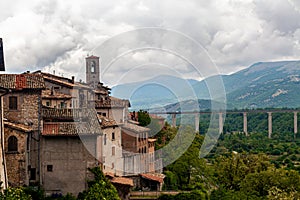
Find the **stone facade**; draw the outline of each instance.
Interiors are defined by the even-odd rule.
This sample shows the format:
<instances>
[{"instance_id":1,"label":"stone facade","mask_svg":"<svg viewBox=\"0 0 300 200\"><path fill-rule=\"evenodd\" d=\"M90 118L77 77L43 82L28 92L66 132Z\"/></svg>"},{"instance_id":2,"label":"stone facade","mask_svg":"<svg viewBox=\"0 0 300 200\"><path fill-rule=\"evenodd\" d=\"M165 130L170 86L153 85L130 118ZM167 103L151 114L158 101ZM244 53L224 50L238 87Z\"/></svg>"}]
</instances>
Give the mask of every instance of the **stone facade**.
<instances>
[{"instance_id":1,"label":"stone facade","mask_svg":"<svg viewBox=\"0 0 300 200\"><path fill-rule=\"evenodd\" d=\"M99 57L95 56L90 56L86 58L86 83L90 85L91 87L95 88L95 87L100 81L100 66Z\"/></svg>"},{"instance_id":2,"label":"stone facade","mask_svg":"<svg viewBox=\"0 0 300 200\"><path fill-rule=\"evenodd\" d=\"M45 87L43 79L40 75L35 75L26 73L24 74L4 74L0 75L0 86L10 90L3 98L3 106L4 116L6 120L5 123L4 135L6 152L5 153L5 158L8 168L7 166L8 181L11 185L16 186L24 185L28 184L29 174L29 166L36 160L29 157L36 148L31 148L30 141L34 139L33 135L38 135L41 126L40 125L41 92ZM35 172L32 176L37 176L37 170ZM37 166L37 163L33 164Z\"/></svg>"},{"instance_id":3,"label":"stone facade","mask_svg":"<svg viewBox=\"0 0 300 200\"><path fill-rule=\"evenodd\" d=\"M29 91L25 90L23 91L13 91L4 96L3 101L4 113L4 117L10 121L31 126L33 130L38 130L39 118L39 101L41 101L41 91ZM16 109L14 108L10 108L10 104L11 98L13 98L17 101L16 104Z\"/></svg>"},{"instance_id":4,"label":"stone facade","mask_svg":"<svg viewBox=\"0 0 300 200\"><path fill-rule=\"evenodd\" d=\"M28 152L29 148L28 145L28 137L30 137L31 130L30 127L23 126L15 124L9 122L5 122L5 151L6 162L9 185L14 187L17 186L29 185L29 175L27 170L28 166Z\"/></svg>"}]
</instances>

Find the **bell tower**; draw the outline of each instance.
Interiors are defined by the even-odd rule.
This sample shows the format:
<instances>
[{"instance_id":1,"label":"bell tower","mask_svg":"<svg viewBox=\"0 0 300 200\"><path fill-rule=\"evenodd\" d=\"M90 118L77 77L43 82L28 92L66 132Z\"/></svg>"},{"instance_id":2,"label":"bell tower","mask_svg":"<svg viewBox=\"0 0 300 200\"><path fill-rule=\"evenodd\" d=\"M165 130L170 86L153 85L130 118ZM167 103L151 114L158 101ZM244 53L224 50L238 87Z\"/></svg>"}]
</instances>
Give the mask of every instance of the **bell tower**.
<instances>
[{"instance_id":1,"label":"bell tower","mask_svg":"<svg viewBox=\"0 0 300 200\"><path fill-rule=\"evenodd\" d=\"M99 57L93 55L86 58L86 83L94 87L100 82L100 68Z\"/></svg>"}]
</instances>

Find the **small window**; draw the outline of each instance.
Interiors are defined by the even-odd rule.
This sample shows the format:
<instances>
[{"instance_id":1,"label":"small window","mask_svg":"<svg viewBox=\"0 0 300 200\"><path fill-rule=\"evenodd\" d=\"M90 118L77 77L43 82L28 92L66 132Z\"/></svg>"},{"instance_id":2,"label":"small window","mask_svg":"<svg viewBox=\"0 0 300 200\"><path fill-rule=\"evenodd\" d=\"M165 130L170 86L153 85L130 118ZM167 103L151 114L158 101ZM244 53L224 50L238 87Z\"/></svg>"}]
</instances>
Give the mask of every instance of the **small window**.
<instances>
[{"instance_id":1,"label":"small window","mask_svg":"<svg viewBox=\"0 0 300 200\"><path fill-rule=\"evenodd\" d=\"M116 155L115 154L115 147L112 147L112 156Z\"/></svg>"},{"instance_id":2,"label":"small window","mask_svg":"<svg viewBox=\"0 0 300 200\"><path fill-rule=\"evenodd\" d=\"M112 169L114 169L115 165L114 167L114 163L112 163Z\"/></svg>"},{"instance_id":3,"label":"small window","mask_svg":"<svg viewBox=\"0 0 300 200\"><path fill-rule=\"evenodd\" d=\"M96 73L95 66L96 68L96 64L95 61L91 61L91 73Z\"/></svg>"},{"instance_id":4,"label":"small window","mask_svg":"<svg viewBox=\"0 0 300 200\"><path fill-rule=\"evenodd\" d=\"M16 137L14 136L10 136L8 139L8 152L17 152L18 150L18 141Z\"/></svg>"},{"instance_id":5,"label":"small window","mask_svg":"<svg viewBox=\"0 0 300 200\"><path fill-rule=\"evenodd\" d=\"M17 97L15 96L10 96L9 99L9 109L12 110L17 110L18 109L17 102Z\"/></svg>"},{"instance_id":6,"label":"small window","mask_svg":"<svg viewBox=\"0 0 300 200\"><path fill-rule=\"evenodd\" d=\"M106 142L107 138L106 134L104 134L104 145L106 145Z\"/></svg>"},{"instance_id":7,"label":"small window","mask_svg":"<svg viewBox=\"0 0 300 200\"><path fill-rule=\"evenodd\" d=\"M65 108L65 103L63 102L61 102L60 105L61 108Z\"/></svg>"},{"instance_id":8,"label":"small window","mask_svg":"<svg viewBox=\"0 0 300 200\"><path fill-rule=\"evenodd\" d=\"M47 101L46 104L46 106L50 107L51 106L50 101Z\"/></svg>"},{"instance_id":9,"label":"small window","mask_svg":"<svg viewBox=\"0 0 300 200\"><path fill-rule=\"evenodd\" d=\"M116 140L115 139L115 134L116 133L112 132L112 141Z\"/></svg>"},{"instance_id":10,"label":"small window","mask_svg":"<svg viewBox=\"0 0 300 200\"><path fill-rule=\"evenodd\" d=\"M47 165L47 170L48 172L52 172L53 170L53 165Z\"/></svg>"},{"instance_id":11,"label":"small window","mask_svg":"<svg viewBox=\"0 0 300 200\"><path fill-rule=\"evenodd\" d=\"M103 116L106 117L106 113L102 113Z\"/></svg>"},{"instance_id":12,"label":"small window","mask_svg":"<svg viewBox=\"0 0 300 200\"><path fill-rule=\"evenodd\" d=\"M34 168L30 168L30 180L36 180L36 169Z\"/></svg>"}]
</instances>

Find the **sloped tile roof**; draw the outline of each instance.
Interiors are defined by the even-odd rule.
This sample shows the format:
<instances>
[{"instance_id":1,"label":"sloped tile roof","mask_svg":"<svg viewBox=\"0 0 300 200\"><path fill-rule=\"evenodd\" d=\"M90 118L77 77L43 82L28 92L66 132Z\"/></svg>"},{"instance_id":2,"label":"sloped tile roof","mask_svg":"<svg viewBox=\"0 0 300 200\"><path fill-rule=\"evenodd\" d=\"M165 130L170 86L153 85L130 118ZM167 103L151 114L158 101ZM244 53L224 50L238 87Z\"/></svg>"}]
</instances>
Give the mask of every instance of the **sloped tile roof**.
<instances>
[{"instance_id":1,"label":"sloped tile roof","mask_svg":"<svg viewBox=\"0 0 300 200\"><path fill-rule=\"evenodd\" d=\"M32 130L33 129L29 126L22 124L20 124L12 122L4 121L4 125L7 127L8 127L19 130L25 132L31 132Z\"/></svg>"},{"instance_id":2,"label":"sloped tile roof","mask_svg":"<svg viewBox=\"0 0 300 200\"><path fill-rule=\"evenodd\" d=\"M128 123L126 123L123 125L122 126L123 129L139 133L146 132L151 131L149 130L151 129L140 126L137 126L139 125Z\"/></svg>"},{"instance_id":3,"label":"sloped tile roof","mask_svg":"<svg viewBox=\"0 0 300 200\"><path fill-rule=\"evenodd\" d=\"M114 177L111 181L111 183L119 184L124 185L128 185L133 187L134 186L133 181L133 180L129 178L119 177Z\"/></svg>"},{"instance_id":4,"label":"sloped tile roof","mask_svg":"<svg viewBox=\"0 0 300 200\"><path fill-rule=\"evenodd\" d=\"M70 95L61 93L56 91L52 94L51 90L49 89L45 90L43 90L42 93L42 98L49 99L70 99L73 97Z\"/></svg>"},{"instance_id":5,"label":"sloped tile roof","mask_svg":"<svg viewBox=\"0 0 300 200\"><path fill-rule=\"evenodd\" d=\"M73 136L84 135L97 134L97 130L93 130L93 127L90 127L88 123L84 122L55 122L51 123L44 123L43 128L42 135L47 136ZM100 129L99 132L100 134Z\"/></svg>"},{"instance_id":6,"label":"sloped tile roof","mask_svg":"<svg viewBox=\"0 0 300 200\"><path fill-rule=\"evenodd\" d=\"M44 124L45 132L42 133L45 135L65 135L94 134L102 134L101 127L100 123L97 117L97 113L95 109L91 108L77 109L61 109L47 108L43 108L43 118L50 119L58 119L61 121L53 124L45 122ZM68 122L72 120L75 122ZM68 121L64 122L64 119ZM48 123L48 128L47 126Z\"/></svg>"},{"instance_id":7,"label":"sloped tile roof","mask_svg":"<svg viewBox=\"0 0 300 200\"><path fill-rule=\"evenodd\" d=\"M44 80L42 76L37 74L0 74L0 87L10 89L22 90L23 89L43 89L45 88L45 84Z\"/></svg>"},{"instance_id":8,"label":"sloped tile roof","mask_svg":"<svg viewBox=\"0 0 300 200\"><path fill-rule=\"evenodd\" d=\"M165 177L166 176L162 174L152 173L147 173L145 174L140 174L140 176L146 179L154 181L161 183L162 183Z\"/></svg>"},{"instance_id":9,"label":"sloped tile roof","mask_svg":"<svg viewBox=\"0 0 300 200\"><path fill-rule=\"evenodd\" d=\"M101 126L101 128L106 128L111 127L118 126L115 120L113 119L108 118L98 114L98 118L100 122Z\"/></svg>"}]
</instances>

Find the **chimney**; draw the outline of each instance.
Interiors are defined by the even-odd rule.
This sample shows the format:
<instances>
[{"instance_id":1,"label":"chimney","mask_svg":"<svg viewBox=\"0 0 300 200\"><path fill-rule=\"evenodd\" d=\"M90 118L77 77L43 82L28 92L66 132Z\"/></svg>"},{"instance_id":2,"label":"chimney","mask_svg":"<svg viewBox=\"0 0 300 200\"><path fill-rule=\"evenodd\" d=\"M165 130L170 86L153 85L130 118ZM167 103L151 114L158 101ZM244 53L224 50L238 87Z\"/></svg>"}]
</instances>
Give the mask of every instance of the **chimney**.
<instances>
[{"instance_id":1,"label":"chimney","mask_svg":"<svg viewBox=\"0 0 300 200\"><path fill-rule=\"evenodd\" d=\"M72 81L73 85L75 82L75 78L76 77L72 76Z\"/></svg>"},{"instance_id":2,"label":"chimney","mask_svg":"<svg viewBox=\"0 0 300 200\"><path fill-rule=\"evenodd\" d=\"M2 39L3 38L0 38L0 71L5 71L4 54L3 46Z\"/></svg>"}]
</instances>

